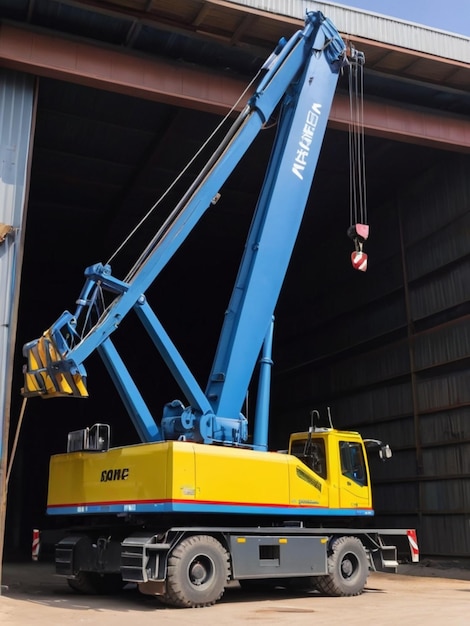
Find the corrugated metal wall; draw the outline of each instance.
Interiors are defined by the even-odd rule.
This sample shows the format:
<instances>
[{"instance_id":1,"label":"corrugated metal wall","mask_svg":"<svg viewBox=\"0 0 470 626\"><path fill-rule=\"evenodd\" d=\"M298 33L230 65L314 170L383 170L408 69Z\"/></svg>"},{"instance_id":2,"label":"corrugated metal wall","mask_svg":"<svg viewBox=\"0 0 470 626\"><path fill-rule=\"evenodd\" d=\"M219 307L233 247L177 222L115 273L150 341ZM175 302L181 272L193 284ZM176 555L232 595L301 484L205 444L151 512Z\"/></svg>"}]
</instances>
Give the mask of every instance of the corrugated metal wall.
<instances>
[{"instance_id":1,"label":"corrugated metal wall","mask_svg":"<svg viewBox=\"0 0 470 626\"><path fill-rule=\"evenodd\" d=\"M18 301L19 281L24 233L22 227L27 190L28 170L33 113L34 79L29 75L0 70L0 222L14 228L0 246L0 434L0 467L2 466L5 424L9 411L8 407L11 381L11 373L14 336L16 331L16 308Z\"/></svg>"},{"instance_id":2,"label":"corrugated metal wall","mask_svg":"<svg viewBox=\"0 0 470 626\"><path fill-rule=\"evenodd\" d=\"M279 435L285 438L289 429L306 429L310 409L331 405L336 427L358 429L364 436L381 438L392 445L394 456L388 464L372 460L372 470L375 487L375 506L380 526L417 526L423 554L438 556L470 556L470 179L470 157L463 155L449 156L419 181L413 181L408 189L399 190L394 201L374 211L375 223L370 242L370 274L344 280L339 270L328 276L328 287L319 275L317 297L324 304L306 308L311 318L301 320L311 331L299 336L292 330L284 352L278 355L282 372L276 379L274 403L278 412ZM299 314L290 320L293 329L301 328Z\"/></svg>"}]
</instances>

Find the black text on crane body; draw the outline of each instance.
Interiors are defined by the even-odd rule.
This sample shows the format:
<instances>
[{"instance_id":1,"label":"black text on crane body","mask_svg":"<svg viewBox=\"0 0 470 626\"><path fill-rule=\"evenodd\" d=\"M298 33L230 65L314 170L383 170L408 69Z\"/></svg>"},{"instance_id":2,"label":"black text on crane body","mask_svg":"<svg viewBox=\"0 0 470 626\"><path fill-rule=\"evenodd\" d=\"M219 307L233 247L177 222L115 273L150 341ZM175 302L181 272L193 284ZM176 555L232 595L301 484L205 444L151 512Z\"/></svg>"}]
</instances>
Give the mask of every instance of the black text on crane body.
<instances>
[{"instance_id":1,"label":"black text on crane body","mask_svg":"<svg viewBox=\"0 0 470 626\"><path fill-rule=\"evenodd\" d=\"M113 468L115 469L103 470L101 473L100 482L116 481L121 480L126 480L129 476L129 468Z\"/></svg>"}]
</instances>

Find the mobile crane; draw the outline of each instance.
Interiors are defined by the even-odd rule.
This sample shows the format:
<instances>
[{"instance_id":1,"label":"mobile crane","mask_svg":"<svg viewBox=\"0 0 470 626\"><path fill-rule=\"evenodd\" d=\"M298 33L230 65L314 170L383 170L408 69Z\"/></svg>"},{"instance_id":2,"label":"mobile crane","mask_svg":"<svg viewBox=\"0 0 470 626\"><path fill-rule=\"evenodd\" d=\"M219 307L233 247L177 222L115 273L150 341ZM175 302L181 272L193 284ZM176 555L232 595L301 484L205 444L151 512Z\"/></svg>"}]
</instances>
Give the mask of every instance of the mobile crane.
<instances>
[{"instance_id":1,"label":"mobile crane","mask_svg":"<svg viewBox=\"0 0 470 626\"><path fill-rule=\"evenodd\" d=\"M111 448L109 426L101 423L69 434L66 453L51 457L47 513L73 526L56 545L56 570L78 591L99 592L134 581L143 593L155 595L167 604L179 607L208 606L218 601L229 581L236 580L246 586L261 581L265 584L308 581L329 595L358 595L363 589L370 569L396 569L398 552L390 537L405 538L412 560L419 559L414 529L367 529L358 522L373 515L366 445L377 444L383 457L390 456L390 449L379 442L364 441L358 433L318 427L313 420L308 432L292 434L287 452L268 452L268 420L274 311L309 194L339 74L347 64L346 47L333 24L319 12L307 12L304 28L280 43L263 66L259 84L215 153L154 237L124 280L113 276L110 265L98 263L85 269L85 282L74 313L66 312L38 339L23 346L26 359L24 397L87 396L85 361L95 349L103 360L140 437L141 444ZM223 185L264 124L279 109L278 130L206 386L203 391L150 306L145 293L219 194ZM175 400L166 404L158 426L110 337L130 310L136 314L179 385L188 404ZM247 419L241 412L251 377L259 359L259 380L253 436L249 442ZM91 328L85 324L105 293L110 299Z\"/></svg>"}]
</instances>

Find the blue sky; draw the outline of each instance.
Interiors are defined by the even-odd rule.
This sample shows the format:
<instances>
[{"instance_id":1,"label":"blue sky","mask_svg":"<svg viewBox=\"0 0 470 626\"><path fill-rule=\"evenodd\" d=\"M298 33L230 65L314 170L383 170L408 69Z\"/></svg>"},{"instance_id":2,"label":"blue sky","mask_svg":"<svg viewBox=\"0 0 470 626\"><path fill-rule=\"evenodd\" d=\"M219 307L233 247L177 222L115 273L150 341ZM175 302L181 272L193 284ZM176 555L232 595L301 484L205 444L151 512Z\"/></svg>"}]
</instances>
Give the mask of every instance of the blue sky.
<instances>
[{"instance_id":1,"label":"blue sky","mask_svg":"<svg viewBox=\"0 0 470 626\"><path fill-rule=\"evenodd\" d=\"M337 3L403 19L408 21L415 22L435 28L465 35L470 37L470 0L331 0Z\"/></svg>"}]
</instances>

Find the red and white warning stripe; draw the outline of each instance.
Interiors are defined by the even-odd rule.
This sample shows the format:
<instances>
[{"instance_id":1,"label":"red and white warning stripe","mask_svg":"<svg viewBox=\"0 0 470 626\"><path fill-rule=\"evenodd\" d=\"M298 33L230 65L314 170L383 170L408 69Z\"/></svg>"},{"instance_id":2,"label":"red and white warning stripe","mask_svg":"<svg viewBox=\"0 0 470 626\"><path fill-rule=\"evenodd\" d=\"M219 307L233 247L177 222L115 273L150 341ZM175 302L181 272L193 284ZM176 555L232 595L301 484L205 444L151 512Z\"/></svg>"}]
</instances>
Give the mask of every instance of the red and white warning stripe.
<instances>
[{"instance_id":1,"label":"red and white warning stripe","mask_svg":"<svg viewBox=\"0 0 470 626\"><path fill-rule=\"evenodd\" d=\"M33 561L37 561L38 559L40 547L40 531L37 529L33 529L32 546L32 559Z\"/></svg>"},{"instance_id":2,"label":"red and white warning stripe","mask_svg":"<svg viewBox=\"0 0 470 626\"><path fill-rule=\"evenodd\" d=\"M412 562L419 562L419 550L416 531L417 530L411 529L407 531L407 535L409 542L412 558Z\"/></svg>"},{"instance_id":3,"label":"red and white warning stripe","mask_svg":"<svg viewBox=\"0 0 470 626\"><path fill-rule=\"evenodd\" d=\"M368 256L367 254L361 251L354 251L351 255L351 260L353 268L357 270L365 272L367 270Z\"/></svg>"}]
</instances>

